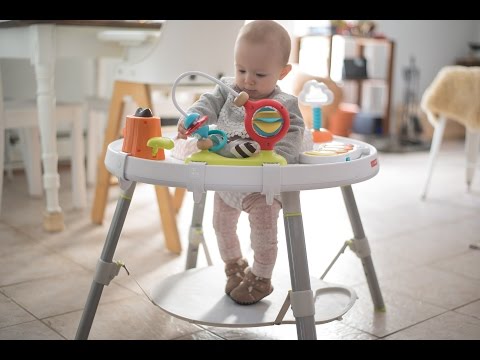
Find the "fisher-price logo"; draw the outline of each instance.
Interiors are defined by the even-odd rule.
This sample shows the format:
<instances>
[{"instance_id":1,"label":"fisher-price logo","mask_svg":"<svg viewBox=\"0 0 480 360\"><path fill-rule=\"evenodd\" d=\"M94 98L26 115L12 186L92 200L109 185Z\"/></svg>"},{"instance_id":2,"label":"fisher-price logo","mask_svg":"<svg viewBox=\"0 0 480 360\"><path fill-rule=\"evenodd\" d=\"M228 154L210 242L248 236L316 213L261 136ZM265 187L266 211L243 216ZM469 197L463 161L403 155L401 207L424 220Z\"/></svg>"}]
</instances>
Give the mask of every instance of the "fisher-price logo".
<instances>
[{"instance_id":1,"label":"fisher-price logo","mask_svg":"<svg viewBox=\"0 0 480 360\"><path fill-rule=\"evenodd\" d=\"M377 159L375 159L371 161L371 166L372 168L376 166L378 162L377 163Z\"/></svg>"}]
</instances>

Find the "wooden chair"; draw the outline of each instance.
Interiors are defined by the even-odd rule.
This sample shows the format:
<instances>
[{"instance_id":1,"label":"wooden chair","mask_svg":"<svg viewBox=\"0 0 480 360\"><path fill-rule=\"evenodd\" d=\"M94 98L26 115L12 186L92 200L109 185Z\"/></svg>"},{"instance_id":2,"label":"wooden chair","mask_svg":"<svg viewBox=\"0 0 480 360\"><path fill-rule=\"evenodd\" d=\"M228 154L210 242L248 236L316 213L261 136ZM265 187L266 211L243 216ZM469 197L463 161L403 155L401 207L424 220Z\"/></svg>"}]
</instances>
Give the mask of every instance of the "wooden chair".
<instances>
[{"instance_id":1,"label":"wooden chair","mask_svg":"<svg viewBox=\"0 0 480 360\"><path fill-rule=\"evenodd\" d=\"M128 50L127 59L117 67L112 98L110 104L108 121L105 133L103 149L99 159L95 194L91 216L93 223L99 224L103 222L110 181L110 175L103 164L108 144L117 139L120 134L125 97L129 95L139 107L148 107L152 109L151 90L151 85L171 86L177 77L185 71L194 70L203 71L217 77L233 74L234 66L233 53L235 40L240 27L244 24L244 20L173 20L163 22L160 35L152 47L133 47ZM175 253L180 253L181 247L176 222L176 214L181 206L185 189L176 188L173 197L167 187L155 186L167 249ZM205 79L198 77L193 77L185 80L185 84L192 85L205 85Z\"/></svg>"}]
</instances>

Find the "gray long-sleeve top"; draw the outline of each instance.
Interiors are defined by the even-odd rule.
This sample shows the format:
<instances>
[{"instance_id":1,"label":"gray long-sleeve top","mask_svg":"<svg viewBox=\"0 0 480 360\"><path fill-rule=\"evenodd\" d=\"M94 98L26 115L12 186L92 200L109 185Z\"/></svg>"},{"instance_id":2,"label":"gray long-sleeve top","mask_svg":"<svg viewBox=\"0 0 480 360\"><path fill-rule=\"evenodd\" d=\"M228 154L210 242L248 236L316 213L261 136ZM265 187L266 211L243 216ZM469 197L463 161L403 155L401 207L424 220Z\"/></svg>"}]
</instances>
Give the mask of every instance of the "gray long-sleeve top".
<instances>
[{"instance_id":1,"label":"gray long-sleeve top","mask_svg":"<svg viewBox=\"0 0 480 360\"><path fill-rule=\"evenodd\" d=\"M187 113L197 113L208 116L208 124L216 124L218 129L225 131L230 139L234 137L248 138L249 137L245 129L244 122L245 111L243 107L238 107L233 103L234 99L233 95L221 86L217 85L211 93L204 93L187 111ZM288 111L290 115L290 126L288 131L284 138L277 142L274 148L276 152L284 157L289 164L298 163L298 158L301 151L305 126L298 104L297 98L281 91L277 85L269 98L279 101ZM224 77L221 81L238 92L240 91L235 84L234 78Z\"/></svg>"}]
</instances>

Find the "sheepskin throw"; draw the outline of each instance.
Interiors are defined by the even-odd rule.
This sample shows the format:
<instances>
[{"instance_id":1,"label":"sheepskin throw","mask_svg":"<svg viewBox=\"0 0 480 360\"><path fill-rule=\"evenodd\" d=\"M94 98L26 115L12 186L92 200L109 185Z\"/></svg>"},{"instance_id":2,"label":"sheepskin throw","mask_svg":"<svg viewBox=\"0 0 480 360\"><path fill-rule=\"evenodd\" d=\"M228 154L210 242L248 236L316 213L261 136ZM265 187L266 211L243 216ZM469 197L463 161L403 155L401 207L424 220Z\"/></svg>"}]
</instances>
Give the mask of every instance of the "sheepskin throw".
<instances>
[{"instance_id":1,"label":"sheepskin throw","mask_svg":"<svg viewBox=\"0 0 480 360\"><path fill-rule=\"evenodd\" d=\"M480 129L480 67L448 66L442 69L437 75L431 85L427 88L422 97L421 106L428 116L428 119L434 127L440 114L448 119L454 120L471 129Z\"/></svg>"}]
</instances>

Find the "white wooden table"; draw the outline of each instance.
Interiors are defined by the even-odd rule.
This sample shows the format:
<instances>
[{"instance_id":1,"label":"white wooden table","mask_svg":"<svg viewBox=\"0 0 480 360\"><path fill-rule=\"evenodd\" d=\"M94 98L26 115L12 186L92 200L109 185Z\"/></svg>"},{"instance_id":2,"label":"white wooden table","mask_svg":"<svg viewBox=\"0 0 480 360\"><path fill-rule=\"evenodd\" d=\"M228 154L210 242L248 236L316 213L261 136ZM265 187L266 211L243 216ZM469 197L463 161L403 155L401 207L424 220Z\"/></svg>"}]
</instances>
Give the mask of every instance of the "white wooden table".
<instances>
[{"instance_id":1,"label":"white wooden table","mask_svg":"<svg viewBox=\"0 0 480 360\"><path fill-rule=\"evenodd\" d=\"M34 66L37 86L37 102L43 165L43 185L46 196L46 208L44 214L44 228L48 231L62 231L64 227L63 215L58 196L59 184L57 143L56 142L56 125L54 115L56 97L54 85L55 63L57 58L64 57L97 57L101 56L116 57L122 57L123 48L119 45L111 42L102 42L97 39L98 31L104 31L105 27L141 29L145 30L158 31L161 25L157 23L138 23L113 20L107 21L88 20L26 21L13 20L0 22L0 58L9 58L30 59L32 66Z\"/></svg>"}]
</instances>

